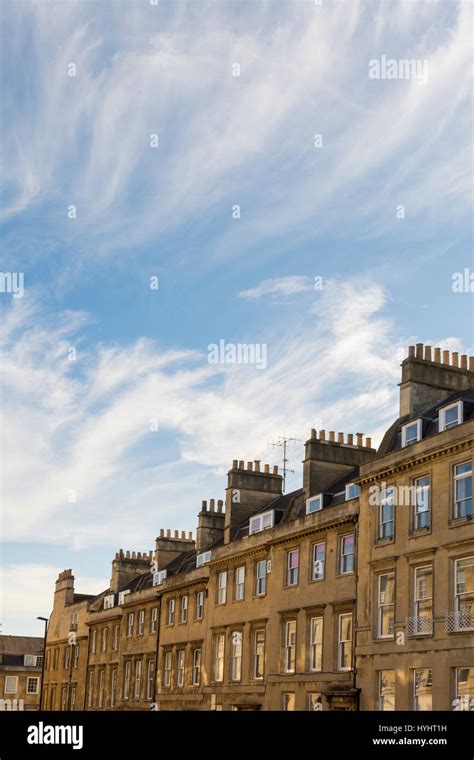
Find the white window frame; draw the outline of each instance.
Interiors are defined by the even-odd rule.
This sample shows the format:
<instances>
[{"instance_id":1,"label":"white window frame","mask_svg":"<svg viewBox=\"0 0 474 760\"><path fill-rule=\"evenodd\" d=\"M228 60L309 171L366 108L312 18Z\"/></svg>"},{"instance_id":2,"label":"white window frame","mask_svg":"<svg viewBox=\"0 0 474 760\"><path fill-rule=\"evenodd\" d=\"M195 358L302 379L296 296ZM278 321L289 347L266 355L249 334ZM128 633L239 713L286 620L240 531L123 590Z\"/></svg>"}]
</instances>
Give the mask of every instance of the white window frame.
<instances>
[{"instance_id":1,"label":"white window frame","mask_svg":"<svg viewBox=\"0 0 474 760\"><path fill-rule=\"evenodd\" d=\"M254 680L263 680L265 672L265 629L256 629L253 637L254 647L253 670L253 676ZM261 675L259 675L260 667L259 667L261 663Z\"/></svg>"},{"instance_id":2,"label":"white window frame","mask_svg":"<svg viewBox=\"0 0 474 760\"><path fill-rule=\"evenodd\" d=\"M243 638L242 631L236 631L231 632L231 680L234 682L240 682L242 675L242 644Z\"/></svg>"},{"instance_id":3,"label":"white window frame","mask_svg":"<svg viewBox=\"0 0 474 760\"><path fill-rule=\"evenodd\" d=\"M469 561L470 563L467 567L474 566L474 556L469 556L467 557L463 557L455 560L454 577L454 607L456 612L459 613L462 611L462 597L473 594L474 590L459 591L458 572L459 563ZM459 630L465 631L474 630L474 614L471 614L471 626L462 626L462 628L458 627Z\"/></svg>"},{"instance_id":4,"label":"white window frame","mask_svg":"<svg viewBox=\"0 0 474 760\"><path fill-rule=\"evenodd\" d=\"M323 510L323 494L321 493L314 496L310 497L306 500L306 514L311 514L315 512Z\"/></svg>"},{"instance_id":5,"label":"white window frame","mask_svg":"<svg viewBox=\"0 0 474 760\"><path fill-rule=\"evenodd\" d=\"M245 586L246 566L242 565L235 568L234 581L234 597L235 601L240 601L244 600L245 596Z\"/></svg>"},{"instance_id":6,"label":"white window frame","mask_svg":"<svg viewBox=\"0 0 474 760\"><path fill-rule=\"evenodd\" d=\"M27 679L26 693L29 694L38 694L39 692L39 677L32 676L28 676ZM35 687L34 689L30 689L30 682L35 682Z\"/></svg>"},{"instance_id":7,"label":"white window frame","mask_svg":"<svg viewBox=\"0 0 474 760\"><path fill-rule=\"evenodd\" d=\"M432 709L433 689L433 681L432 668L428 667L429 668L417 668L413 669L412 674L413 696L413 711L419 711L419 704L418 700L421 698L417 694L417 674L427 671L431 672L431 691L429 692L430 696L430 706L429 711L433 710Z\"/></svg>"},{"instance_id":8,"label":"white window frame","mask_svg":"<svg viewBox=\"0 0 474 760\"><path fill-rule=\"evenodd\" d=\"M167 625L170 626L174 625L175 617L175 598L172 598L168 600L167 611Z\"/></svg>"},{"instance_id":9,"label":"white window frame","mask_svg":"<svg viewBox=\"0 0 474 760\"><path fill-rule=\"evenodd\" d=\"M134 614L135 613L132 612L128 613L127 622L127 637L132 637L133 635L134 623Z\"/></svg>"},{"instance_id":10,"label":"white window frame","mask_svg":"<svg viewBox=\"0 0 474 760\"><path fill-rule=\"evenodd\" d=\"M284 626L284 673L292 674L296 672L296 655L297 633L297 623L296 619L286 620ZM292 641L294 636L294 642Z\"/></svg>"},{"instance_id":11,"label":"white window frame","mask_svg":"<svg viewBox=\"0 0 474 760\"><path fill-rule=\"evenodd\" d=\"M469 514L472 516L473 512L472 507L472 496L465 499L457 500L457 485L459 481L470 478L471 480L471 494L472 492L472 460L468 460L466 461L457 463L453 467L453 477L454 499L454 519L463 519L467 516L458 513L460 512L459 506L465 502L471 500L471 512L465 514ZM471 470L457 474L457 468L470 464Z\"/></svg>"},{"instance_id":12,"label":"white window frame","mask_svg":"<svg viewBox=\"0 0 474 760\"><path fill-rule=\"evenodd\" d=\"M144 633L145 614L145 610L140 610L138 614L138 635L143 635Z\"/></svg>"},{"instance_id":13,"label":"white window frame","mask_svg":"<svg viewBox=\"0 0 474 760\"><path fill-rule=\"evenodd\" d=\"M76 644L74 647L73 670L74 668L75 670L78 666L79 656L79 644Z\"/></svg>"},{"instance_id":14,"label":"white window frame","mask_svg":"<svg viewBox=\"0 0 474 760\"><path fill-rule=\"evenodd\" d=\"M18 676L14 676L6 675L5 677L4 692L6 694L16 694L18 690ZM14 687L10 686L9 689L6 685L10 683L10 684L14 683Z\"/></svg>"},{"instance_id":15,"label":"white window frame","mask_svg":"<svg viewBox=\"0 0 474 760\"><path fill-rule=\"evenodd\" d=\"M111 672L110 691L110 706L115 708L116 701L116 697L117 675L117 668L113 668Z\"/></svg>"},{"instance_id":16,"label":"white window frame","mask_svg":"<svg viewBox=\"0 0 474 760\"><path fill-rule=\"evenodd\" d=\"M294 548L287 551L286 570L286 586L290 587L298 585L299 581L299 572L300 552L299 548ZM290 563L292 555L297 554L297 562L296 567L291 567Z\"/></svg>"},{"instance_id":17,"label":"white window frame","mask_svg":"<svg viewBox=\"0 0 474 760\"><path fill-rule=\"evenodd\" d=\"M349 501L360 497L360 486L357 484L352 482L345 485L345 501ZM352 492L354 488L355 492Z\"/></svg>"},{"instance_id":18,"label":"white window frame","mask_svg":"<svg viewBox=\"0 0 474 760\"><path fill-rule=\"evenodd\" d=\"M323 622L323 615L315 616L310 619L310 672L322 672L322 667L323 634L324 629Z\"/></svg>"},{"instance_id":19,"label":"white window frame","mask_svg":"<svg viewBox=\"0 0 474 760\"><path fill-rule=\"evenodd\" d=\"M266 595L267 585L267 559L256 561L255 577L256 575L256 596L262 597ZM264 570L264 574L262 575L259 574L260 570L263 566Z\"/></svg>"},{"instance_id":20,"label":"white window frame","mask_svg":"<svg viewBox=\"0 0 474 760\"><path fill-rule=\"evenodd\" d=\"M172 669L172 652L169 650L164 653L163 668L163 687L168 689L171 685Z\"/></svg>"},{"instance_id":21,"label":"white window frame","mask_svg":"<svg viewBox=\"0 0 474 760\"><path fill-rule=\"evenodd\" d=\"M114 607L114 594L112 594L104 597L104 604L103 606L104 610L109 609Z\"/></svg>"},{"instance_id":22,"label":"white window frame","mask_svg":"<svg viewBox=\"0 0 474 760\"><path fill-rule=\"evenodd\" d=\"M274 510L270 510L263 513L254 516L250 518L249 525L249 535L251 535L274 527Z\"/></svg>"},{"instance_id":23,"label":"white window frame","mask_svg":"<svg viewBox=\"0 0 474 760\"><path fill-rule=\"evenodd\" d=\"M415 500L413 511L413 526L414 530L427 530L431 528L431 479L430 475L426 475L414 480ZM426 515L428 516L426 526L418 524L421 520L417 519ZM425 496L427 493L427 503L428 505L426 509L420 509L419 507L425 505ZM421 482L426 480L429 482L424 485L420 485ZM419 495L422 495L422 499L419 504Z\"/></svg>"},{"instance_id":24,"label":"white window frame","mask_svg":"<svg viewBox=\"0 0 474 760\"><path fill-rule=\"evenodd\" d=\"M326 545L326 541L323 541L312 544L311 553L311 580L323 580L325 576L325 563ZM323 546L323 559L316 559L318 552L318 547Z\"/></svg>"},{"instance_id":25,"label":"white window frame","mask_svg":"<svg viewBox=\"0 0 474 760\"><path fill-rule=\"evenodd\" d=\"M98 707L101 708L103 707L104 690L105 676L105 669L101 668L99 672L99 677L98 700Z\"/></svg>"},{"instance_id":26,"label":"white window frame","mask_svg":"<svg viewBox=\"0 0 474 760\"><path fill-rule=\"evenodd\" d=\"M396 497L395 486L390 486L383 490L380 497L380 501L378 509L378 540L382 541L385 540L394 540L395 530L395 515ZM384 506L392 506L391 519L388 520L384 519L383 510ZM388 525L392 525L391 533L384 535L385 531L384 526Z\"/></svg>"},{"instance_id":27,"label":"white window frame","mask_svg":"<svg viewBox=\"0 0 474 760\"><path fill-rule=\"evenodd\" d=\"M432 617L433 613L433 565L429 564L416 567L414 573L414 617L418 619L422 617ZM418 577L422 570L426 572L427 568L430 572L431 578L431 596L418 596ZM427 602L431 602L431 614L427 616L420 614L422 604Z\"/></svg>"},{"instance_id":28,"label":"white window frame","mask_svg":"<svg viewBox=\"0 0 474 760\"><path fill-rule=\"evenodd\" d=\"M124 679L123 698L128 700L130 696L130 683L131 665L131 661L127 660L125 663L124 675Z\"/></svg>"},{"instance_id":29,"label":"white window frame","mask_svg":"<svg viewBox=\"0 0 474 760\"><path fill-rule=\"evenodd\" d=\"M225 647L225 634L216 634L214 640L214 645L213 680L217 683L223 682L224 676Z\"/></svg>"},{"instance_id":30,"label":"white window frame","mask_svg":"<svg viewBox=\"0 0 474 760\"><path fill-rule=\"evenodd\" d=\"M102 642L101 647L101 651L106 653L107 649L108 637L108 626L107 626L102 629L102 635L101 640Z\"/></svg>"},{"instance_id":31,"label":"white window frame","mask_svg":"<svg viewBox=\"0 0 474 760\"><path fill-rule=\"evenodd\" d=\"M92 668L89 672L88 681L88 690L87 701L88 707L92 707L93 703L94 689L94 671Z\"/></svg>"},{"instance_id":32,"label":"white window frame","mask_svg":"<svg viewBox=\"0 0 474 760\"><path fill-rule=\"evenodd\" d=\"M97 632L94 628L92 632L91 645L91 653L94 654L96 653Z\"/></svg>"},{"instance_id":33,"label":"white window frame","mask_svg":"<svg viewBox=\"0 0 474 760\"><path fill-rule=\"evenodd\" d=\"M402 431L402 447L405 447L414 444L422 439L422 419L418 418L409 422L402 426L401 433ZM407 431L416 426L416 437L413 439L407 440Z\"/></svg>"},{"instance_id":34,"label":"white window frame","mask_svg":"<svg viewBox=\"0 0 474 760\"><path fill-rule=\"evenodd\" d=\"M441 408L439 411L439 432L443 432L459 425L463 423L464 412L462 399L458 401ZM457 406L457 418L455 422L450 423L446 423L446 413Z\"/></svg>"},{"instance_id":35,"label":"white window frame","mask_svg":"<svg viewBox=\"0 0 474 760\"><path fill-rule=\"evenodd\" d=\"M295 692L286 692L282 694L283 702L283 711L295 711L295 700L296 702Z\"/></svg>"},{"instance_id":36,"label":"white window frame","mask_svg":"<svg viewBox=\"0 0 474 760\"><path fill-rule=\"evenodd\" d=\"M196 620L202 620L204 616L204 611L205 595L203 590L196 592Z\"/></svg>"},{"instance_id":37,"label":"white window frame","mask_svg":"<svg viewBox=\"0 0 474 760\"><path fill-rule=\"evenodd\" d=\"M377 639L393 639L395 632L395 571L390 571L388 572L379 574L377 580ZM381 591L381 584L382 578L392 578L394 590L393 602L385 602L381 597L382 593L386 593ZM393 633L382 634L382 624L384 616L384 612L390 609L391 608L393 615Z\"/></svg>"},{"instance_id":38,"label":"white window frame","mask_svg":"<svg viewBox=\"0 0 474 760\"><path fill-rule=\"evenodd\" d=\"M24 656L24 666L28 666L33 667L36 665L36 655L27 654L25 655Z\"/></svg>"},{"instance_id":39,"label":"white window frame","mask_svg":"<svg viewBox=\"0 0 474 760\"><path fill-rule=\"evenodd\" d=\"M154 674L154 659L149 659L147 663L147 671L146 694L146 699L151 700L153 696Z\"/></svg>"},{"instance_id":40,"label":"white window frame","mask_svg":"<svg viewBox=\"0 0 474 760\"><path fill-rule=\"evenodd\" d=\"M185 671L185 649L177 649L176 666L176 686L181 689L184 685Z\"/></svg>"},{"instance_id":41,"label":"white window frame","mask_svg":"<svg viewBox=\"0 0 474 760\"><path fill-rule=\"evenodd\" d=\"M158 608L154 607L151 612L150 627L150 632L152 633L156 633L157 631L158 615Z\"/></svg>"},{"instance_id":42,"label":"white window frame","mask_svg":"<svg viewBox=\"0 0 474 760\"><path fill-rule=\"evenodd\" d=\"M211 551L207 551L201 553L197 555L196 560L196 567L200 567L205 564L211 561L212 552Z\"/></svg>"},{"instance_id":43,"label":"white window frame","mask_svg":"<svg viewBox=\"0 0 474 760\"><path fill-rule=\"evenodd\" d=\"M70 690L70 711L74 711L75 710L76 696L76 684L72 684Z\"/></svg>"},{"instance_id":44,"label":"white window frame","mask_svg":"<svg viewBox=\"0 0 474 760\"><path fill-rule=\"evenodd\" d=\"M192 679L192 686L199 686L201 682L201 675L202 653L202 648L194 648L193 651Z\"/></svg>"},{"instance_id":45,"label":"white window frame","mask_svg":"<svg viewBox=\"0 0 474 760\"><path fill-rule=\"evenodd\" d=\"M340 613L338 617L338 660L337 662L339 671L350 671L352 668L353 642L353 612L347 613ZM342 632L343 620L346 618L350 618L351 624L351 635L350 639L342 639ZM343 659L344 645L349 644L350 658L352 664L347 667L342 665Z\"/></svg>"},{"instance_id":46,"label":"white window frame","mask_svg":"<svg viewBox=\"0 0 474 760\"><path fill-rule=\"evenodd\" d=\"M339 575L346 575L354 573L355 569L355 532L344 534L339 537ZM352 545L352 552L344 552L345 542L346 539L350 538L351 536L353 540ZM344 569L344 566L348 557L352 557L352 569Z\"/></svg>"},{"instance_id":47,"label":"white window frame","mask_svg":"<svg viewBox=\"0 0 474 760\"><path fill-rule=\"evenodd\" d=\"M181 597L180 614L180 623L184 624L187 623L188 617L188 613L189 597L187 593Z\"/></svg>"},{"instance_id":48,"label":"white window frame","mask_svg":"<svg viewBox=\"0 0 474 760\"><path fill-rule=\"evenodd\" d=\"M134 688L134 698L139 700L141 691L141 683L142 663L141 659L136 661L135 665Z\"/></svg>"},{"instance_id":49,"label":"white window frame","mask_svg":"<svg viewBox=\"0 0 474 760\"><path fill-rule=\"evenodd\" d=\"M114 628L114 634L113 647L112 651L117 651L119 647L120 633L120 625L115 625Z\"/></svg>"},{"instance_id":50,"label":"white window frame","mask_svg":"<svg viewBox=\"0 0 474 760\"><path fill-rule=\"evenodd\" d=\"M167 571L168 570L164 569L153 574L153 586L160 585L163 583L167 576Z\"/></svg>"},{"instance_id":51,"label":"white window frame","mask_svg":"<svg viewBox=\"0 0 474 760\"><path fill-rule=\"evenodd\" d=\"M470 665L463 666L459 666L455 668L455 700L458 706L454 708L458 711L471 710L474 703L474 693L470 695L466 693L467 694L460 694L459 687L459 671L465 670L474 671L474 666Z\"/></svg>"},{"instance_id":52,"label":"white window frame","mask_svg":"<svg viewBox=\"0 0 474 760\"><path fill-rule=\"evenodd\" d=\"M381 711L395 711L396 682L396 674L395 670L390 668L386 668L378 671L377 684L377 697L378 709ZM388 698L382 694L383 682L382 684L383 673L393 673L393 695L388 695L392 697L392 707L384 708L385 701ZM390 706L390 699L388 702Z\"/></svg>"},{"instance_id":53,"label":"white window frame","mask_svg":"<svg viewBox=\"0 0 474 760\"><path fill-rule=\"evenodd\" d=\"M130 592L130 590L129 589L119 592L118 604L121 605L123 605L125 601L125 596L127 596Z\"/></svg>"},{"instance_id":54,"label":"white window frame","mask_svg":"<svg viewBox=\"0 0 474 760\"><path fill-rule=\"evenodd\" d=\"M226 570L225 570L218 573L217 582L217 598L216 605L222 605L226 604L227 598L227 588L228 574Z\"/></svg>"}]
</instances>

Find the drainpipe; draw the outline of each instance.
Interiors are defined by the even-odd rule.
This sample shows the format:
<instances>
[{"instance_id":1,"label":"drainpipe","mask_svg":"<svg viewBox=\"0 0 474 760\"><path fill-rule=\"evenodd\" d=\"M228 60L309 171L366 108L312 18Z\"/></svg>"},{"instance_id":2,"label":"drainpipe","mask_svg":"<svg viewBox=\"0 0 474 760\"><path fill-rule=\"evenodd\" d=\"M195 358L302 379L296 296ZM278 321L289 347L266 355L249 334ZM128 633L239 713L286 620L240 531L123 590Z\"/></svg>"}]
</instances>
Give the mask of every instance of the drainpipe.
<instances>
[{"instance_id":1,"label":"drainpipe","mask_svg":"<svg viewBox=\"0 0 474 760\"><path fill-rule=\"evenodd\" d=\"M152 703L156 705L156 692L157 676L158 668L159 646L160 637L159 637L161 621L161 604L162 596L160 592L158 596L157 630L156 639L155 666L154 673Z\"/></svg>"}]
</instances>

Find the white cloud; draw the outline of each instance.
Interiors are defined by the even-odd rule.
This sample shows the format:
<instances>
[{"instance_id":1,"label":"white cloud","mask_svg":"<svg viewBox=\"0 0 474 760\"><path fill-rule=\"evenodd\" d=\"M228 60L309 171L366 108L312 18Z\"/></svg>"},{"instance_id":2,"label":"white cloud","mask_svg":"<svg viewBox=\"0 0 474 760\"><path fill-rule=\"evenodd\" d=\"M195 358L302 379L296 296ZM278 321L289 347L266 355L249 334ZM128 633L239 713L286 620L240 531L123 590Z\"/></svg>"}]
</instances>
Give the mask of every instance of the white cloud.
<instances>
[{"instance_id":1,"label":"white cloud","mask_svg":"<svg viewBox=\"0 0 474 760\"><path fill-rule=\"evenodd\" d=\"M305 276L289 275L290 276L265 279L258 286L238 293L239 297L249 299L258 299L266 295L277 296L289 296L314 290L314 285L309 277Z\"/></svg>"}]
</instances>

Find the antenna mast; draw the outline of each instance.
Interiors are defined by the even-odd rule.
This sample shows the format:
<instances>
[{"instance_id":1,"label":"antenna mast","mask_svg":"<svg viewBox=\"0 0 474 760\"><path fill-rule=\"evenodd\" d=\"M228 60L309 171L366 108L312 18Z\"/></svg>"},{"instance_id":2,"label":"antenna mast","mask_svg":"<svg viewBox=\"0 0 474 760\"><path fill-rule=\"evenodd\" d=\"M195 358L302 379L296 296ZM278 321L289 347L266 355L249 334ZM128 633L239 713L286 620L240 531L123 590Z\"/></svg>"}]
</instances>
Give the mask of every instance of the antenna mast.
<instances>
[{"instance_id":1,"label":"antenna mast","mask_svg":"<svg viewBox=\"0 0 474 760\"><path fill-rule=\"evenodd\" d=\"M285 492L286 481L286 477L287 473L294 473L294 470L288 468L288 464L289 460L287 456L288 446L290 442L301 442L301 440L293 437L287 437L285 433L283 436L279 436L276 442L269 443L268 445L274 448L279 447L283 447L283 492Z\"/></svg>"}]
</instances>

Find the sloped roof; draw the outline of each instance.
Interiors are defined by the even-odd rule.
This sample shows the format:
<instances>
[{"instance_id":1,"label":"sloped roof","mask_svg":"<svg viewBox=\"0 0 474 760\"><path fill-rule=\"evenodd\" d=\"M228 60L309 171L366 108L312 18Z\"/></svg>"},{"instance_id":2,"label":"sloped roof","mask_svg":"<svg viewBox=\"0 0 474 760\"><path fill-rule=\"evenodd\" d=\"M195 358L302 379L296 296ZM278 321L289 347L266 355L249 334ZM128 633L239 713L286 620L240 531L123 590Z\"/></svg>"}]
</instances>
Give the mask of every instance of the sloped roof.
<instances>
[{"instance_id":1,"label":"sloped roof","mask_svg":"<svg viewBox=\"0 0 474 760\"><path fill-rule=\"evenodd\" d=\"M0 654L21 655L29 655L42 654L43 650L43 638L39 637L18 636L10 635L0 635Z\"/></svg>"}]
</instances>

